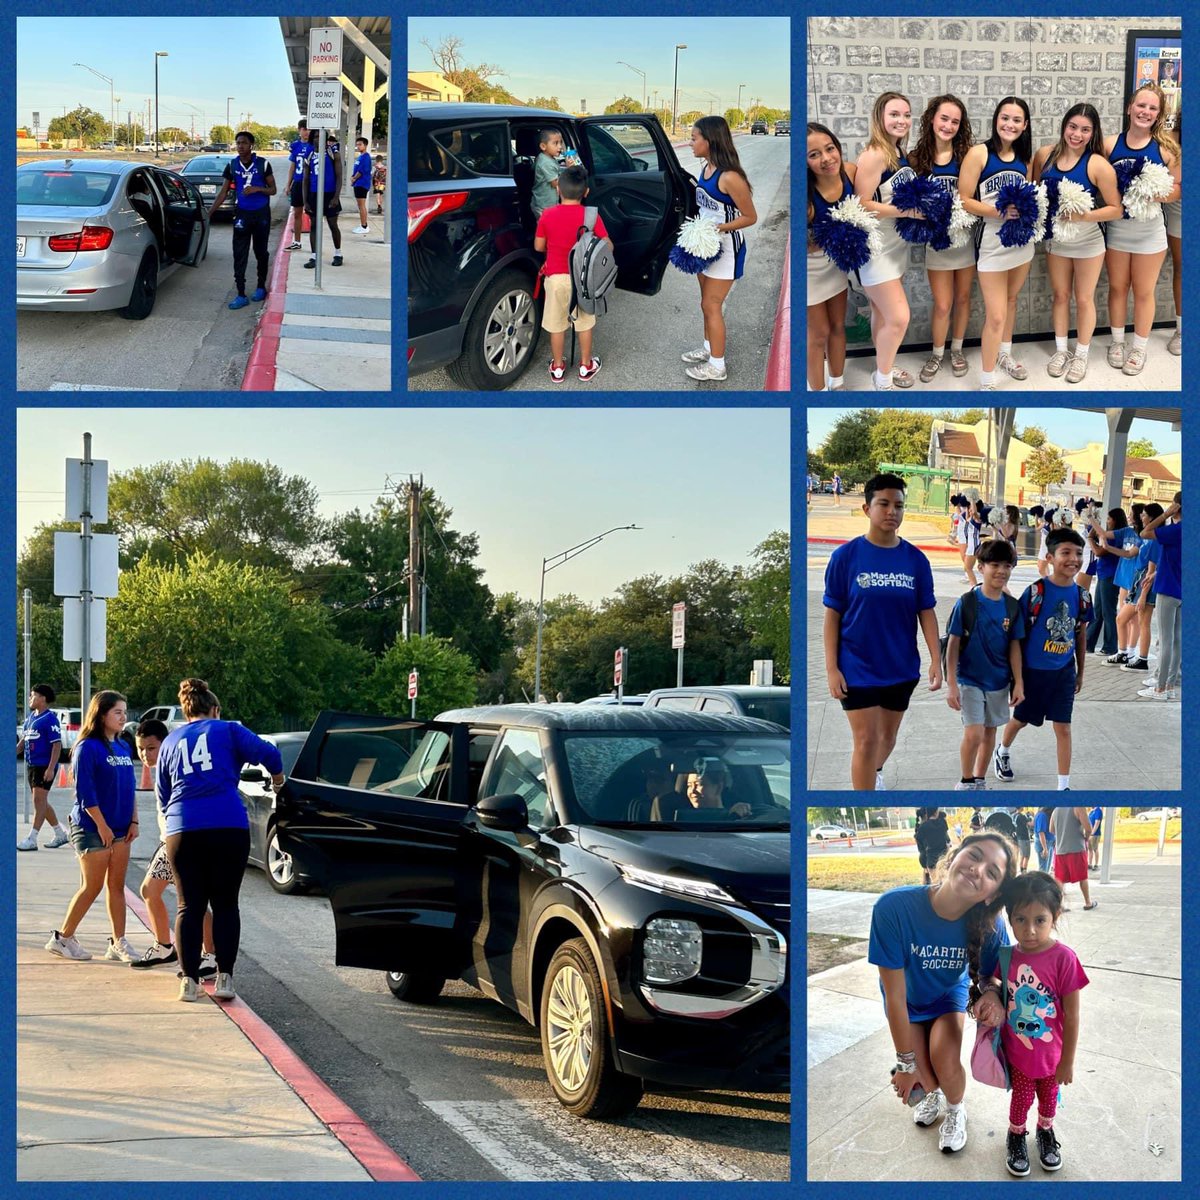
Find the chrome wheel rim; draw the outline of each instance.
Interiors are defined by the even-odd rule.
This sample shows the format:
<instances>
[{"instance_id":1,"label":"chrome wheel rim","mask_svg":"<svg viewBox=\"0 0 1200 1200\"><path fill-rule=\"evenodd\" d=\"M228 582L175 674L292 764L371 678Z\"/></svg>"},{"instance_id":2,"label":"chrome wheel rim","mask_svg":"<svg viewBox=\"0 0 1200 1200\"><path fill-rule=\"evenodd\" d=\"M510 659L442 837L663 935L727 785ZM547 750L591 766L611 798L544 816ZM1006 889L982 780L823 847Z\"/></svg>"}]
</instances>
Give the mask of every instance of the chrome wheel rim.
<instances>
[{"instance_id":1,"label":"chrome wheel rim","mask_svg":"<svg viewBox=\"0 0 1200 1200\"><path fill-rule=\"evenodd\" d=\"M267 853L267 864L270 875L279 885L288 885L292 882L294 869L291 856L279 848L277 839L273 834L268 844Z\"/></svg>"},{"instance_id":2,"label":"chrome wheel rim","mask_svg":"<svg viewBox=\"0 0 1200 1200\"><path fill-rule=\"evenodd\" d=\"M593 1053L592 1007L584 978L572 965L565 965L552 980L547 1012L547 1036L550 1064L556 1078L562 1089L572 1092L582 1089L588 1077Z\"/></svg>"},{"instance_id":3,"label":"chrome wheel rim","mask_svg":"<svg viewBox=\"0 0 1200 1200\"><path fill-rule=\"evenodd\" d=\"M510 373L524 360L532 345L535 331L533 303L528 293L522 290L513 290L501 297L492 311L484 335L484 358L489 370L501 376Z\"/></svg>"}]
</instances>

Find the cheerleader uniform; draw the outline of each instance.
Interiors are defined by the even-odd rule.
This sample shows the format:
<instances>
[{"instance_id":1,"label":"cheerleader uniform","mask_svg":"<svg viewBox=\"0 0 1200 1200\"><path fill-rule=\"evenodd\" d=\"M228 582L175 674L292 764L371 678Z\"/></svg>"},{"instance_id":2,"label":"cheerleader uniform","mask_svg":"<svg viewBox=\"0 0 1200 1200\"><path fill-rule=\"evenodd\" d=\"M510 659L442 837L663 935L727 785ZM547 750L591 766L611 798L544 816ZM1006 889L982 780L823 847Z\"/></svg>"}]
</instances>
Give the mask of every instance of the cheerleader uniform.
<instances>
[{"instance_id":1,"label":"cheerleader uniform","mask_svg":"<svg viewBox=\"0 0 1200 1200\"><path fill-rule=\"evenodd\" d=\"M925 252L925 265L927 270L955 270L975 265L975 247L972 239L968 238L963 246L938 251L927 245ZM949 164L933 166L930 177L942 186L952 195L957 195L958 189L959 163L952 160Z\"/></svg>"},{"instance_id":2,"label":"cheerleader uniform","mask_svg":"<svg viewBox=\"0 0 1200 1200\"><path fill-rule=\"evenodd\" d=\"M807 306L820 304L835 297L849 288L848 278L824 252L818 249L807 254ZM811 195L815 219L825 216L835 204L853 194L853 186L847 177L842 176L842 196L832 204L824 199L818 190L814 190Z\"/></svg>"},{"instance_id":3,"label":"cheerleader uniform","mask_svg":"<svg viewBox=\"0 0 1200 1200\"><path fill-rule=\"evenodd\" d=\"M999 239L999 231L1005 220L998 216L994 218L986 217L981 220L981 229L977 236L977 268L979 272L1001 272L1031 262L1034 254L1034 245L1032 239L1023 246L1004 247ZM988 156L977 186L975 198L986 205L994 206L994 198L1001 188L1008 183L1026 183L1027 164L1015 158L1010 162L1004 162L989 148Z\"/></svg>"},{"instance_id":4,"label":"cheerleader uniform","mask_svg":"<svg viewBox=\"0 0 1200 1200\"><path fill-rule=\"evenodd\" d=\"M732 222L742 216L732 198L718 187L720 173L715 171L710 178L705 175L706 168L700 171L697 181L697 203L701 215L717 224ZM743 229L719 234L722 247L717 258L702 270L701 274L713 279L736 280L743 277L746 254L746 243Z\"/></svg>"},{"instance_id":5,"label":"cheerleader uniform","mask_svg":"<svg viewBox=\"0 0 1200 1200\"><path fill-rule=\"evenodd\" d=\"M1162 207L1167 235L1171 237L1182 238L1182 220L1181 211L1182 203L1181 199L1168 203L1164 203Z\"/></svg>"},{"instance_id":6,"label":"cheerleader uniform","mask_svg":"<svg viewBox=\"0 0 1200 1200\"><path fill-rule=\"evenodd\" d=\"M1048 243L1048 252L1062 258L1077 259L1089 259L1105 254L1104 235L1098 222L1086 222L1081 225L1083 233L1077 240L1065 242L1053 240ZM1097 189L1087 176L1087 165L1092 152L1088 150L1073 168L1064 172L1055 165L1047 166L1041 176L1043 182L1054 179L1071 181L1086 189L1092 196L1094 208L1104 206Z\"/></svg>"},{"instance_id":7,"label":"cheerleader uniform","mask_svg":"<svg viewBox=\"0 0 1200 1200\"><path fill-rule=\"evenodd\" d=\"M909 266L910 252L909 244L902 239L895 229L895 218L879 216L877 220L883 246L882 252L869 260L858 272L859 282L866 286L884 283L894 279L902 278ZM892 192L896 184L915 177L906 157L901 154L899 166L893 171L885 172L873 197L877 203L892 204Z\"/></svg>"},{"instance_id":8,"label":"cheerleader uniform","mask_svg":"<svg viewBox=\"0 0 1200 1200\"><path fill-rule=\"evenodd\" d=\"M1154 216L1148 221L1132 220L1127 216L1107 223L1106 235L1108 249L1140 254L1153 254L1167 249L1165 222L1161 204L1155 207ZM1142 159L1165 166L1158 143L1151 138L1146 147L1136 150L1128 148L1123 131L1117 138L1108 160L1115 165L1123 161Z\"/></svg>"}]
</instances>

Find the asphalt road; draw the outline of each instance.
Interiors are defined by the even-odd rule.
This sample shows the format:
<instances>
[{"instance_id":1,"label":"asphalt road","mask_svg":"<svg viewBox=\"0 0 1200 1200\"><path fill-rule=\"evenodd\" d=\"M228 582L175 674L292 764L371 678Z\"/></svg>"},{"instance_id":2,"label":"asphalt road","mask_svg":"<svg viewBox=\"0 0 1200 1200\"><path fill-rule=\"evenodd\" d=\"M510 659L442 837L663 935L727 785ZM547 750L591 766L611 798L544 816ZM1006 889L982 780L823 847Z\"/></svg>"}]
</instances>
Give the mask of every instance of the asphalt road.
<instances>
[{"instance_id":1,"label":"asphalt road","mask_svg":"<svg viewBox=\"0 0 1200 1200\"><path fill-rule=\"evenodd\" d=\"M594 351L603 361L601 373L591 383L581 383L577 378L578 347L574 366L563 383L551 382L546 368L550 355L548 334L542 333L530 366L512 391L601 391L681 391L762 390L786 253L790 211L790 138L744 136L736 139L738 154L754 188L758 223L747 230L746 275L734 285L726 302L728 380L721 382L698 382L686 377L680 353L703 344L698 281L668 265L659 294L647 297L624 291L611 292L609 312L597 320ZM443 369L411 377L407 385L410 392L459 390ZM686 146L675 151L685 169L694 175L701 164Z\"/></svg>"},{"instance_id":2,"label":"asphalt road","mask_svg":"<svg viewBox=\"0 0 1200 1200\"><path fill-rule=\"evenodd\" d=\"M234 295L231 218L221 213L210 231L207 258L196 268L181 267L161 284L152 315L143 321L129 321L114 311L79 313L25 311L17 314L17 388L23 391L91 389L114 390L193 390L220 391L239 390L261 304L234 311L225 307ZM273 256L288 203L282 191L287 177L287 155L269 155L277 183L270 247ZM248 267L248 281L252 288L255 267L252 253Z\"/></svg>"},{"instance_id":3,"label":"asphalt road","mask_svg":"<svg viewBox=\"0 0 1200 1200\"><path fill-rule=\"evenodd\" d=\"M462 983L450 983L438 1005L417 1007L394 1000L381 973L334 966L334 922L326 898L316 895L279 896L271 889L263 872L249 868L241 892L242 938L235 975L239 994L359 1116L427 1181L786 1181L790 1178L789 1097L734 1093L650 1093L631 1117L610 1123L571 1118L553 1097L545 1077L538 1035L520 1017ZM127 882L135 892L157 842L152 793L138 792L138 809L145 835L135 842ZM62 819L69 813L73 792L55 789L50 798ZM141 950L151 941L134 921L129 938ZM20 810L24 777L17 771L17 803ZM174 892L167 891L168 906L173 912Z\"/></svg>"}]
</instances>

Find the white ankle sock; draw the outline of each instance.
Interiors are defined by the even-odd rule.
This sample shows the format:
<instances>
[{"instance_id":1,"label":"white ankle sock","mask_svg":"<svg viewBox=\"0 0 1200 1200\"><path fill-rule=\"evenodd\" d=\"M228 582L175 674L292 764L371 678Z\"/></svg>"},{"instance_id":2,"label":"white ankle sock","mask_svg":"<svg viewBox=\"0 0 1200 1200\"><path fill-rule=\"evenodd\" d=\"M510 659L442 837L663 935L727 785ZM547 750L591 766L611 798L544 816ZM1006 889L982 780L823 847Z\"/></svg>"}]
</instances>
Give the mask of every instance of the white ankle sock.
<instances>
[{"instance_id":1,"label":"white ankle sock","mask_svg":"<svg viewBox=\"0 0 1200 1200\"><path fill-rule=\"evenodd\" d=\"M711 354L711 347L709 339L704 339L703 346L705 351Z\"/></svg>"},{"instance_id":2,"label":"white ankle sock","mask_svg":"<svg viewBox=\"0 0 1200 1200\"><path fill-rule=\"evenodd\" d=\"M1068 339L1066 336L1060 337L1055 335L1056 352L1061 352L1066 353L1068 350Z\"/></svg>"},{"instance_id":3,"label":"white ankle sock","mask_svg":"<svg viewBox=\"0 0 1200 1200\"><path fill-rule=\"evenodd\" d=\"M725 368L725 360L724 356L715 356L710 354L709 363L715 368L719 370Z\"/></svg>"},{"instance_id":4,"label":"white ankle sock","mask_svg":"<svg viewBox=\"0 0 1200 1200\"><path fill-rule=\"evenodd\" d=\"M1125 339L1125 327L1110 326L1110 330L1113 344L1123 343Z\"/></svg>"},{"instance_id":5,"label":"white ankle sock","mask_svg":"<svg viewBox=\"0 0 1200 1200\"><path fill-rule=\"evenodd\" d=\"M964 338L953 338L951 341L951 348L952 352L957 352L961 353L963 349Z\"/></svg>"},{"instance_id":6,"label":"white ankle sock","mask_svg":"<svg viewBox=\"0 0 1200 1200\"><path fill-rule=\"evenodd\" d=\"M828 381L828 389L832 390L836 387L844 387L844 376L834 376L830 375Z\"/></svg>"},{"instance_id":7,"label":"white ankle sock","mask_svg":"<svg viewBox=\"0 0 1200 1200\"><path fill-rule=\"evenodd\" d=\"M1088 344L1077 344L1075 349L1074 356L1078 358L1086 359L1090 349L1090 343Z\"/></svg>"},{"instance_id":8,"label":"white ankle sock","mask_svg":"<svg viewBox=\"0 0 1200 1200\"><path fill-rule=\"evenodd\" d=\"M945 345L940 346L936 346L932 348L932 355L940 360L940 359L944 357Z\"/></svg>"},{"instance_id":9,"label":"white ankle sock","mask_svg":"<svg viewBox=\"0 0 1200 1200\"><path fill-rule=\"evenodd\" d=\"M1067 774L1060 774L1057 776L1058 782L1058 790L1063 790L1069 787L1069 773Z\"/></svg>"},{"instance_id":10,"label":"white ankle sock","mask_svg":"<svg viewBox=\"0 0 1200 1200\"><path fill-rule=\"evenodd\" d=\"M999 353L1001 357L1006 356L1011 356L1012 345L1010 341L1009 343L1001 343Z\"/></svg>"},{"instance_id":11,"label":"white ankle sock","mask_svg":"<svg viewBox=\"0 0 1200 1200\"><path fill-rule=\"evenodd\" d=\"M981 385L993 385L994 383L995 372L981 371L980 376L980 381Z\"/></svg>"},{"instance_id":12,"label":"white ankle sock","mask_svg":"<svg viewBox=\"0 0 1200 1200\"><path fill-rule=\"evenodd\" d=\"M1132 339L1132 348L1135 350L1140 350L1144 352L1148 343L1148 338L1139 336L1134 332Z\"/></svg>"},{"instance_id":13,"label":"white ankle sock","mask_svg":"<svg viewBox=\"0 0 1200 1200\"><path fill-rule=\"evenodd\" d=\"M1178 313L1175 318L1176 322L1177 330L1181 330L1182 316Z\"/></svg>"},{"instance_id":14,"label":"white ankle sock","mask_svg":"<svg viewBox=\"0 0 1200 1200\"><path fill-rule=\"evenodd\" d=\"M874 374L874 381L877 387L885 387L892 383L890 374L884 374L877 371Z\"/></svg>"}]
</instances>

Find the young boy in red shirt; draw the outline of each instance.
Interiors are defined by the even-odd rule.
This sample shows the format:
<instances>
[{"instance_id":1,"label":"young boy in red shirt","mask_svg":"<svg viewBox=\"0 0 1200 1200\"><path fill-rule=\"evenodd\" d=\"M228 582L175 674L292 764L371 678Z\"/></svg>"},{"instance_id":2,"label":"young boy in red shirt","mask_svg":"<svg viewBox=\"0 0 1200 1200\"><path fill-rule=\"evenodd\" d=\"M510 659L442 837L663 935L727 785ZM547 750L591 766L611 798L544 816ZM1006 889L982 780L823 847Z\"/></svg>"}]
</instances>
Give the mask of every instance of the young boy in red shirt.
<instances>
[{"instance_id":1,"label":"young boy in red shirt","mask_svg":"<svg viewBox=\"0 0 1200 1200\"><path fill-rule=\"evenodd\" d=\"M586 169L581 166L574 166L562 171L558 180L560 203L546 209L538 220L534 243L535 250L547 254L543 270L545 290L543 328L550 333L552 356L549 366L550 378L557 383L565 378L564 336L569 324L571 285L568 256L574 246L583 221L582 202L588 193ZM601 360L592 354L592 333L596 315L576 310L575 324L581 348L579 380L590 381L601 369ZM593 230L597 236L607 239L608 234L598 213Z\"/></svg>"}]
</instances>

